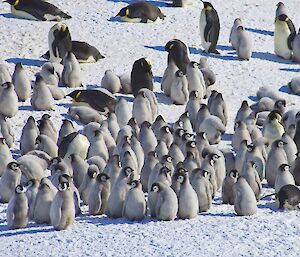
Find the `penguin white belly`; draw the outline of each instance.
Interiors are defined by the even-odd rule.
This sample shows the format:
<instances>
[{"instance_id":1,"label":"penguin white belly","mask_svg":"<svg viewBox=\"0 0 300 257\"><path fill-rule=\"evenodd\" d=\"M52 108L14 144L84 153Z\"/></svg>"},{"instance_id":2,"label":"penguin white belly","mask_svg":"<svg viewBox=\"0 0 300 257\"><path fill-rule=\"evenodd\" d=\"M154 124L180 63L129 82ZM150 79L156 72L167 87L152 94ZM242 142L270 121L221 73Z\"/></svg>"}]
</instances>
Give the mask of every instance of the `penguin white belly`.
<instances>
[{"instance_id":1,"label":"penguin white belly","mask_svg":"<svg viewBox=\"0 0 300 257\"><path fill-rule=\"evenodd\" d=\"M275 54L285 59L290 59L291 57L292 51L289 49L288 44L288 38L290 34L290 32L287 26L278 28L278 26L275 26L274 39L274 50Z\"/></svg>"},{"instance_id":2,"label":"penguin white belly","mask_svg":"<svg viewBox=\"0 0 300 257\"><path fill-rule=\"evenodd\" d=\"M207 52L211 44L210 42L206 42L204 34L205 28L207 24L206 20L206 16L204 11L202 11L200 17L200 28L201 44L202 46L205 50Z\"/></svg>"},{"instance_id":3,"label":"penguin white belly","mask_svg":"<svg viewBox=\"0 0 300 257\"><path fill-rule=\"evenodd\" d=\"M26 12L18 10L16 10L14 6L11 6L11 12L14 16L25 19L31 20L35 20L37 21L38 19L30 14Z\"/></svg>"}]
</instances>

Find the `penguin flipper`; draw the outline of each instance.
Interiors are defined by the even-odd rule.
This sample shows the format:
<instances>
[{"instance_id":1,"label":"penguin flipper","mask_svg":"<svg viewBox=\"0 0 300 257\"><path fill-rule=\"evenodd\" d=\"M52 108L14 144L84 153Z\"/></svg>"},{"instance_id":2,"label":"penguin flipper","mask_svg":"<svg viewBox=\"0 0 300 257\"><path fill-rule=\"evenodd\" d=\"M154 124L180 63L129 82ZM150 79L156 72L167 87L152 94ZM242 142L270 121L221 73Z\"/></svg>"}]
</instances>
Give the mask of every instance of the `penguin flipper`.
<instances>
[{"instance_id":1,"label":"penguin flipper","mask_svg":"<svg viewBox=\"0 0 300 257\"><path fill-rule=\"evenodd\" d=\"M48 50L47 52L42 55L41 58L48 59L49 61L50 57L50 54Z\"/></svg>"}]
</instances>

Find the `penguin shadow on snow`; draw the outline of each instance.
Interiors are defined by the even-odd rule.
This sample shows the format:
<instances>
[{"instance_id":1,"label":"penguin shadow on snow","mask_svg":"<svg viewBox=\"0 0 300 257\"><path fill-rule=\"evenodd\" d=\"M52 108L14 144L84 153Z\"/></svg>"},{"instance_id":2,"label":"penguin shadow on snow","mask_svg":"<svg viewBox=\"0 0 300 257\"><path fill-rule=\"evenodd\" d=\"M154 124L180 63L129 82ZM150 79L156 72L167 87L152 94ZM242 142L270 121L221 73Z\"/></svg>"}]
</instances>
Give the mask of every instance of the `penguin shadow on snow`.
<instances>
[{"instance_id":1,"label":"penguin shadow on snow","mask_svg":"<svg viewBox=\"0 0 300 257\"><path fill-rule=\"evenodd\" d=\"M279 90L281 92L289 94L289 91L287 85L284 85L280 87Z\"/></svg>"},{"instance_id":2,"label":"penguin shadow on snow","mask_svg":"<svg viewBox=\"0 0 300 257\"><path fill-rule=\"evenodd\" d=\"M258 100L257 96L248 96L248 99L254 102L257 102Z\"/></svg>"},{"instance_id":3,"label":"penguin shadow on snow","mask_svg":"<svg viewBox=\"0 0 300 257\"><path fill-rule=\"evenodd\" d=\"M58 105L56 106L63 107L68 109L73 105L70 103L59 103L55 105Z\"/></svg>"},{"instance_id":4,"label":"penguin shadow on snow","mask_svg":"<svg viewBox=\"0 0 300 257\"><path fill-rule=\"evenodd\" d=\"M146 45L143 47L150 49L152 49L158 51L166 52L165 49L165 47L163 46L152 46ZM196 54L194 55L198 54L197 55L202 51L194 47L189 47L189 50L190 54Z\"/></svg>"},{"instance_id":5,"label":"penguin shadow on snow","mask_svg":"<svg viewBox=\"0 0 300 257\"><path fill-rule=\"evenodd\" d=\"M244 30L251 32L263 35L272 36L274 36L274 32L266 30L263 30L255 28L247 28Z\"/></svg>"},{"instance_id":6,"label":"penguin shadow on snow","mask_svg":"<svg viewBox=\"0 0 300 257\"><path fill-rule=\"evenodd\" d=\"M27 227L22 229L11 229L6 225L4 225L0 226L0 237L8 237L21 235L25 235L36 234L46 232L53 232L54 230L54 228L52 226L39 224L29 223Z\"/></svg>"},{"instance_id":7,"label":"penguin shadow on snow","mask_svg":"<svg viewBox=\"0 0 300 257\"><path fill-rule=\"evenodd\" d=\"M234 217L238 216L234 213L200 213L200 216L216 217L225 217L223 218L230 217Z\"/></svg>"},{"instance_id":8,"label":"penguin shadow on snow","mask_svg":"<svg viewBox=\"0 0 300 257\"><path fill-rule=\"evenodd\" d=\"M282 68L278 69L281 71L292 72L296 72L294 73L300 72L300 69L298 68Z\"/></svg>"},{"instance_id":9,"label":"penguin shadow on snow","mask_svg":"<svg viewBox=\"0 0 300 257\"><path fill-rule=\"evenodd\" d=\"M0 16L1 16L8 19L16 19L16 17L11 13L1 13Z\"/></svg>"},{"instance_id":10,"label":"penguin shadow on snow","mask_svg":"<svg viewBox=\"0 0 300 257\"><path fill-rule=\"evenodd\" d=\"M19 108L19 110L26 111L34 111L31 105L20 105Z\"/></svg>"},{"instance_id":11,"label":"penguin shadow on snow","mask_svg":"<svg viewBox=\"0 0 300 257\"><path fill-rule=\"evenodd\" d=\"M149 3L154 5L158 7L169 7L171 3L171 0L170 2L160 1L146 1ZM128 4L128 5L139 1L125 0L108 0L109 2L120 3L124 3Z\"/></svg>"},{"instance_id":12,"label":"penguin shadow on snow","mask_svg":"<svg viewBox=\"0 0 300 257\"><path fill-rule=\"evenodd\" d=\"M234 55L235 53L233 48L229 46L225 45L217 45L217 49L223 52L220 52L220 54L210 54L205 52L201 50L200 51L200 55L205 57L218 59L230 61L238 61L239 59L237 55ZM231 52L227 52L224 56L224 52L222 51L229 51Z\"/></svg>"},{"instance_id":13,"label":"penguin shadow on snow","mask_svg":"<svg viewBox=\"0 0 300 257\"><path fill-rule=\"evenodd\" d=\"M23 65L27 66L31 66L40 67L45 63L47 62L45 61L36 59L20 58L9 58L5 60L6 62L15 64L20 63Z\"/></svg>"},{"instance_id":14,"label":"penguin shadow on snow","mask_svg":"<svg viewBox=\"0 0 300 257\"><path fill-rule=\"evenodd\" d=\"M172 105L173 103L171 99L162 92L156 92L158 91L154 92L155 95L158 101L158 103L160 103L168 105Z\"/></svg>"},{"instance_id":15,"label":"penguin shadow on snow","mask_svg":"<svg viewBox=\"0 0 300 257\"><path fill-rule=\"evenodd\" d=\"M264 60L277 63L288 64L292 64L294 63L290 60L286 60L272 53L268 52L258 52L254 51L253 53L252 51L252 58L255 59Z\"/></svg>"},{"instance_id":16,"label":"penguin shadow on snow","mask_svg":"<svg viewBox=\"0 0 300 257\"><path fill-rule=\"evenodd\" d=\"M222 140L226 141L230 141L231 143L233 134L231 133L226 133L222 135Z\"/></svg>"}]
</instances>

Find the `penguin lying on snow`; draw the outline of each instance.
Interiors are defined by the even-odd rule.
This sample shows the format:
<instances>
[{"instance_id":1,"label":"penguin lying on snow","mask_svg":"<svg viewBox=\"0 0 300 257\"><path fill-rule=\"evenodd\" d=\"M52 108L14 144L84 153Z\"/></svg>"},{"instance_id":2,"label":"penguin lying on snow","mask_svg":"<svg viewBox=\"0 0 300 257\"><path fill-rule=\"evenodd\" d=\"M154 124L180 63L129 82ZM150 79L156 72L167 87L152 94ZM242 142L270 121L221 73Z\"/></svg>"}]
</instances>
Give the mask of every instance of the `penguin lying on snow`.
<instances>
[{"instance_id":1,"label":"penguin lying on snow","mask_svg":"<svg viewBox=\"0 0 300 257\"><path fill-rule=\"evenodd\" d=\"M165 16L158 7L147 2L141 1L142 2L137 2L129 5L126 7L122 8L118 14L116 16L120 17L122 21L126 22L139 23L155 22L159 20L164 20Z\"/></svg>"},{"instance_id":2,"label":"penguin lying on snow","mask_svg":"<svg viewBox=\"0 0 300 257\"><path fill-rule=\"evenodd\" d=\"M77 41L72 41L70 32L67 24L63 23L58 23L52 26L48 34L48 39L49 51L45 53L42 57L48 59L52 62L61 62L64 57L68 51L71 51L75 56L79 63L89 63L96 62L100 59L105 58L95 47L85 42Z\"/></svg>"},{"instance_id":3,"label":"penguin lying on snow","mask_svg":"<svg viewBox=\"0 0 300 257\"><path fill-rule=\"evenodd\" d=\"M7 0L3 2L8 2L11 6L11 12L17 17L31 20L50 21L58 21L64 19L69 19L72 17L71 16L65 13L58 8L52 4L42 0Z\"/></svg>"},{"instance_id":4,"label":"penguin lying on snow","mask_svg":"<svg viewBox=\"0 0 300 257\"><path fill-rule=\"evenodd\" d=\"M73 100L73 104L76 105L86 105L100 112L101 113L113 112L116 104L116 100L114 96L108 91L104 89L101 89L97 90L74 90L66 96L70 96Z\"/></svg>"}]
</instances>

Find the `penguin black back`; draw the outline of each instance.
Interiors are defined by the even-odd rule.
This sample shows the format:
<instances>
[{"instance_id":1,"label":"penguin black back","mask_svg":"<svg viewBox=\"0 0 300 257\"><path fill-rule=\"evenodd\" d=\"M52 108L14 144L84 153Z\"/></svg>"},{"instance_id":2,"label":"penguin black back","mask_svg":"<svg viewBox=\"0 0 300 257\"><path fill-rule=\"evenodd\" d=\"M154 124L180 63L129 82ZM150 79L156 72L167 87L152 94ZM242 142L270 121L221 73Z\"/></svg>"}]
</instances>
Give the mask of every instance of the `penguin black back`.
<instances>
[{"instance_id":1,"label":"penguin black back","mask_svg":"<svg viewBox=\"0 0 300 257\"><path fill-rule=\"evenodd\" d=\"M153 75L151 69L151 61L146 58L142 58L135 61L131 72L131 83L132 91L135 97L136 97L138 93L141 88L146 88L152 91L153 91Z\"/></svg>"},{"instance_id":2,"label":"penguin black back","mask_svg":"<svg viewBox=\"0 0 300 257\"><path fill-rule=\"evenodd\" d=\"M60 158L64 158L68 150L68 147L69 145L79 133L80 132L74 132L68 135L63 138L61 144L59 146L58 151L58 155Z\"/></svg>"}]
</instances>

